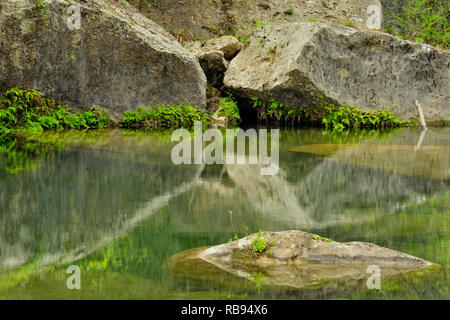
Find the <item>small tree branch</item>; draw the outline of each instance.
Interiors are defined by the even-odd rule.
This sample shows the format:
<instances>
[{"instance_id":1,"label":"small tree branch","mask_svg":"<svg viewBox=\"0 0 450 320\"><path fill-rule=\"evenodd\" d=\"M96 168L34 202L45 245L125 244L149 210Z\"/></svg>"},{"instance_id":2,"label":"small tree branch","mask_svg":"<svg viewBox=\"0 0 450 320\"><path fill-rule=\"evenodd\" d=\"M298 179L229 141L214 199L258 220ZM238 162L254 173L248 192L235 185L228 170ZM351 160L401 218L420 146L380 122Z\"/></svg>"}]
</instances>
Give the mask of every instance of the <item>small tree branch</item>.
<instances>
[{"instance_id":1,"label":"small tree branch","mask_svg":"<svg viewBox=\"0 0 450 320\"><path fill-rule=\"evenodd\" d=\"M422 126L425 130L427 130L427 126L423 112L423 111L418 101L419 100L415 100L415 104L417 111L419 115L420 122Z\"/></svg>"}]
</instances>

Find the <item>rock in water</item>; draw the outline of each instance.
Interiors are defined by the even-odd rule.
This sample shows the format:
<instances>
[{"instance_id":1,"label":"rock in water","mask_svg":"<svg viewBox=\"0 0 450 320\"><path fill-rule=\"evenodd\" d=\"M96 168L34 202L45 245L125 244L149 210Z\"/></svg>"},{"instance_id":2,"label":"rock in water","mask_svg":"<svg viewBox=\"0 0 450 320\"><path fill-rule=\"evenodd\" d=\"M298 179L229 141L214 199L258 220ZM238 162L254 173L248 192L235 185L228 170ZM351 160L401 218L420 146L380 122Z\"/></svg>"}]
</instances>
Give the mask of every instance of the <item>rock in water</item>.
<instances>
[{"instance_id":1,"label":"rock in water","mask_svg":"<svg viewBox=\"0 0 450 320\"><path fill-rule=\"evenodd\" d=\"M0 91L15 86L32 88L41 91L50 97L58 99L74 107L85 107L94 105L106 108L114 113L144 105L188 103L204 107L206 100L206 78L196 58L179 44L176 40L160 27L126 3L103 0L48 0L38 6L36 1L28 0L2 0L0 7Z\"/></svg>"},{"instance_id":2,"label":"rock in water","mask_svg":"<svg viewBox=\"0 0 450 320\"><path fill-rule=\"evenodd\" d=\"M423 108L427 122L435 122L450 118L450 52L439 50L427 45L403 40L387 34L375 31L361 31L347 27L308 22L271 26L267 26L255 33L250 45L242 50L230 64L223 83L244 98L257 97L264 99L276 99L288 106L297 107L318 107L326 101L332 103L359 107L363 110L384 109L392 111L400 118L407 119L417 116L413 100L418 99Z\"/></svg>"},{"instance_id":3,"label":"rock in water","mask_svg":"<svg viewBox=\"0 0 450 320\"><path fill-rule=\"evenodd\" d=\"M422 259L400 252L368 243L358 242L339 243L316 235L300 231L285 231L283 232L263 232L258 235L254 234L239 240L199 251L192 251L197 258L210 263L230 273L250 280L255 277L255 273L262 275L266 284L297 287L302 287L315 285L321 282L332 282L341 286L353 286L368 278L368 268L375 265L380 269L382 278L393 276L428 267L433 264ZM188 257L183 256L183 261L196 262L192 254ZM259 241L265 245L259 246L255 243ZM172 259L172 265L175 264L176 259ZM263 249L259 251L254 248Z\"/></svg>"}]
</instances>

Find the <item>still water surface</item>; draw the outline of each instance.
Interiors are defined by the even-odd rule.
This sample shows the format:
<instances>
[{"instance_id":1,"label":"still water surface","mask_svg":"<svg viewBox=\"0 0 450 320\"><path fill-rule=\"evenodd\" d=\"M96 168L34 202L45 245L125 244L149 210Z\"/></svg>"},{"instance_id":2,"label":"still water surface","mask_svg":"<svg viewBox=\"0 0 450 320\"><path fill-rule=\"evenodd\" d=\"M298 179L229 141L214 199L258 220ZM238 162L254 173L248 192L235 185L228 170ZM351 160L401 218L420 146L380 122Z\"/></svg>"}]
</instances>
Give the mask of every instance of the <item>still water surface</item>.
<instances>
[{"instance_id":1,"label":"still water surface","mask_svg":"<svg viewBox=\"0 0 450 320\"><path fill-rule=\"evenodd\" d=\"M426 133L421 142L421 131L417 129L402 129L387 131L332 133L316 129L280 130L280 172L275 176L261 176L256 165L173 165L170 156L174 143L170 141L170 134L113 130L107 131L40 133L4 138L0 145L0 299L305 299L309 298L330 299L450 299L446 273L449 267L450 183L450 129L433 129ZM185 250L224 243L236 235L241 237L259 230L274 231L297 229L314 233L338 241L364 241L402 251L441 265L440 271L382 282L382 290L319 286L301 289L261 286L225 275L196 274L195 267L173 270L166 263L168 258ZM66 268L74 264L81 268L81 290L68 290Z\"/></svg>"}]
</instances>

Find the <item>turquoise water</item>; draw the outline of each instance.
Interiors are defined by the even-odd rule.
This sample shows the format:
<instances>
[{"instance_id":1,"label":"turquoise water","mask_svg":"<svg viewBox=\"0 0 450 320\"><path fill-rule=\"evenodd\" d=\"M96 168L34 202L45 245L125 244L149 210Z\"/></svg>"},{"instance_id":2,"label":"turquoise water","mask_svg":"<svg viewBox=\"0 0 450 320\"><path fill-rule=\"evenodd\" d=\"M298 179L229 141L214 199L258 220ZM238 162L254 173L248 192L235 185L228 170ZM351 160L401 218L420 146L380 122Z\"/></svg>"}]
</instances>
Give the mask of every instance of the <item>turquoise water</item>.
<instances>
[{"instance_id":1,"label":"turquoise water","mask_svg":"<svg viewBox=\"0 0 450 320\"><path fill-rule=\"evenodd\" d=\"M435 128L426 133L421 143L421 130L405 128L391 131L333 133L316 129L280 130L280 172L275 176L260 176L258 167L253 165L173 165L170 155L175 143L170 141L170 134L113 130L109 131L40 133L4 138L0 146L0 299L223 299L448 299L447 271L449 266L450 178L450 130ZM166 259L185 250L224 243L236 235L241 237L259 230L274 231L297 229L314 233L339 241L364 241L402 251L441 265L439 271L383 281L381 291L358 288L320 287L299 289L287 287L256 286L252 283L226 274L210 276L196 274L195 266L173 270L167 266ZM81 268L81 290L67 290L67 269L71 264Z\"/></svg>"}]
</instances>

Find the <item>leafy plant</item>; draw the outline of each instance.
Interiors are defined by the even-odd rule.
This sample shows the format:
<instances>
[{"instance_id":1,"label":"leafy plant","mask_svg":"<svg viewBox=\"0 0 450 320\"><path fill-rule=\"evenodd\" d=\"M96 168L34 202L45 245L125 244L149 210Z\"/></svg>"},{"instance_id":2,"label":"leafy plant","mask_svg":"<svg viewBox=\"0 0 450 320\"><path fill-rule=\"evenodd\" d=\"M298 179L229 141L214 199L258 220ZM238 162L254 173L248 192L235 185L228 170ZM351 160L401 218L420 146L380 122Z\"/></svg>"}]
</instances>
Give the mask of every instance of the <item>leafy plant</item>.
<instances>
[{"instance_id":1,"label":"leafy plant","mask_svg":"<svg viewBox=\"0 0 450 320\"><path fill-rule=\"evenodd\" d=\"M345 20L341 23L345 26L355 26L355 21L351 19L346 19L348 20Z\"/></svg>"},{"instance_id":2,"label":"leafy plant","mask_svg":"<svg viewBox=\"0 0 450 320\"><path fill-rule=\"evenodd\" d=\"M331 239L319 236L314 236L313 239L316 240L327 242L331 242L330 243L334 241L332 240Z\"/></svg>"},{"instance_id":3,"label":"leafy plant","mask_svg":"<svg viewBox=\"0 0 450 320\"><path fill-rule=\"evenodd\" d=\"M390 111L382 110L367 112L363 112L358 108L346 106L335 106L330 104L326 104L322 107L328 112L323 116L322 121L326 128L341 131L345 129L356 128L376 128L397 127L405 124L407 122L397 119Z\"/></svg>"},{"instance_id":4,"label":"leafy plant","mask_svg":"<svg viewBox=\"0 0 450 320\"><path fill-rule=\"evenodd\" d=\"M45 8L47 4L45 1L39 0L34 0L34 2L36 6L39 10L42 17L45 18L46 18L46 15Z\"/></svg>"},{"instance_id":5,"label":"leafy plant","mask_svg":"<svg viewBox=\"0 0 450 320\"><path fill-rule=\"evenodd\" d=\"M258 233L252 241L252 247L254 256L257 257L263 253L265 252L268 247L268 243L267 242L262 236L262 230L260 229Z\"/></svg>"},{"instance_id":6,"label":"leafy plant","mask_svg":"<svg viewBox=\"0 0 450 320\"><path fill-rule=\"evenodd\" d=\"M241 123L241 119L238 106L231 94L226 97L220 99L219 102L218 115L223 115L229 118L231 122L237 123Z\"/></svg>"},{"instance_id":7,"label":"leafy plant","mask_svg":"<svg viewBox=\"0 0 450 320\"><path fill-rule=\"evenodd\" d=\"M292 15L294 13L294 9L295 8L292 7L288 8L288 9L284 11L284 14L288 15Z\"/></svg>"},{"instance_id":8,"label":"leafy plant","mask_svg":"<svg viewBox=\"0 0 450 320\"><path fill-rule=\"evenodd\" d=\"M25 130L37 131L61 129L93 129L106 128L111 120L106 111L93 109L80 113L69 110L54 100L43 96L40 92L33 90L27 90L15 88L6 91L0 100L0 125L1 131L27 129Z\"/></svg>"},{"instance_id":9,"label":"leafy plant","mask_svg":"<svg viewBox=\"0 0 450 320\"><path fill-rule=\"evenodd\" d=\"M170 128L193 127L196 120L205 123L209 121L209 116L207 112L197 107L195 107L185 104L177 106L173 105L157 105L153 107L141 107L133 111L126 111L120 125L123 128Z\"/></svg>"}]
</instances>

